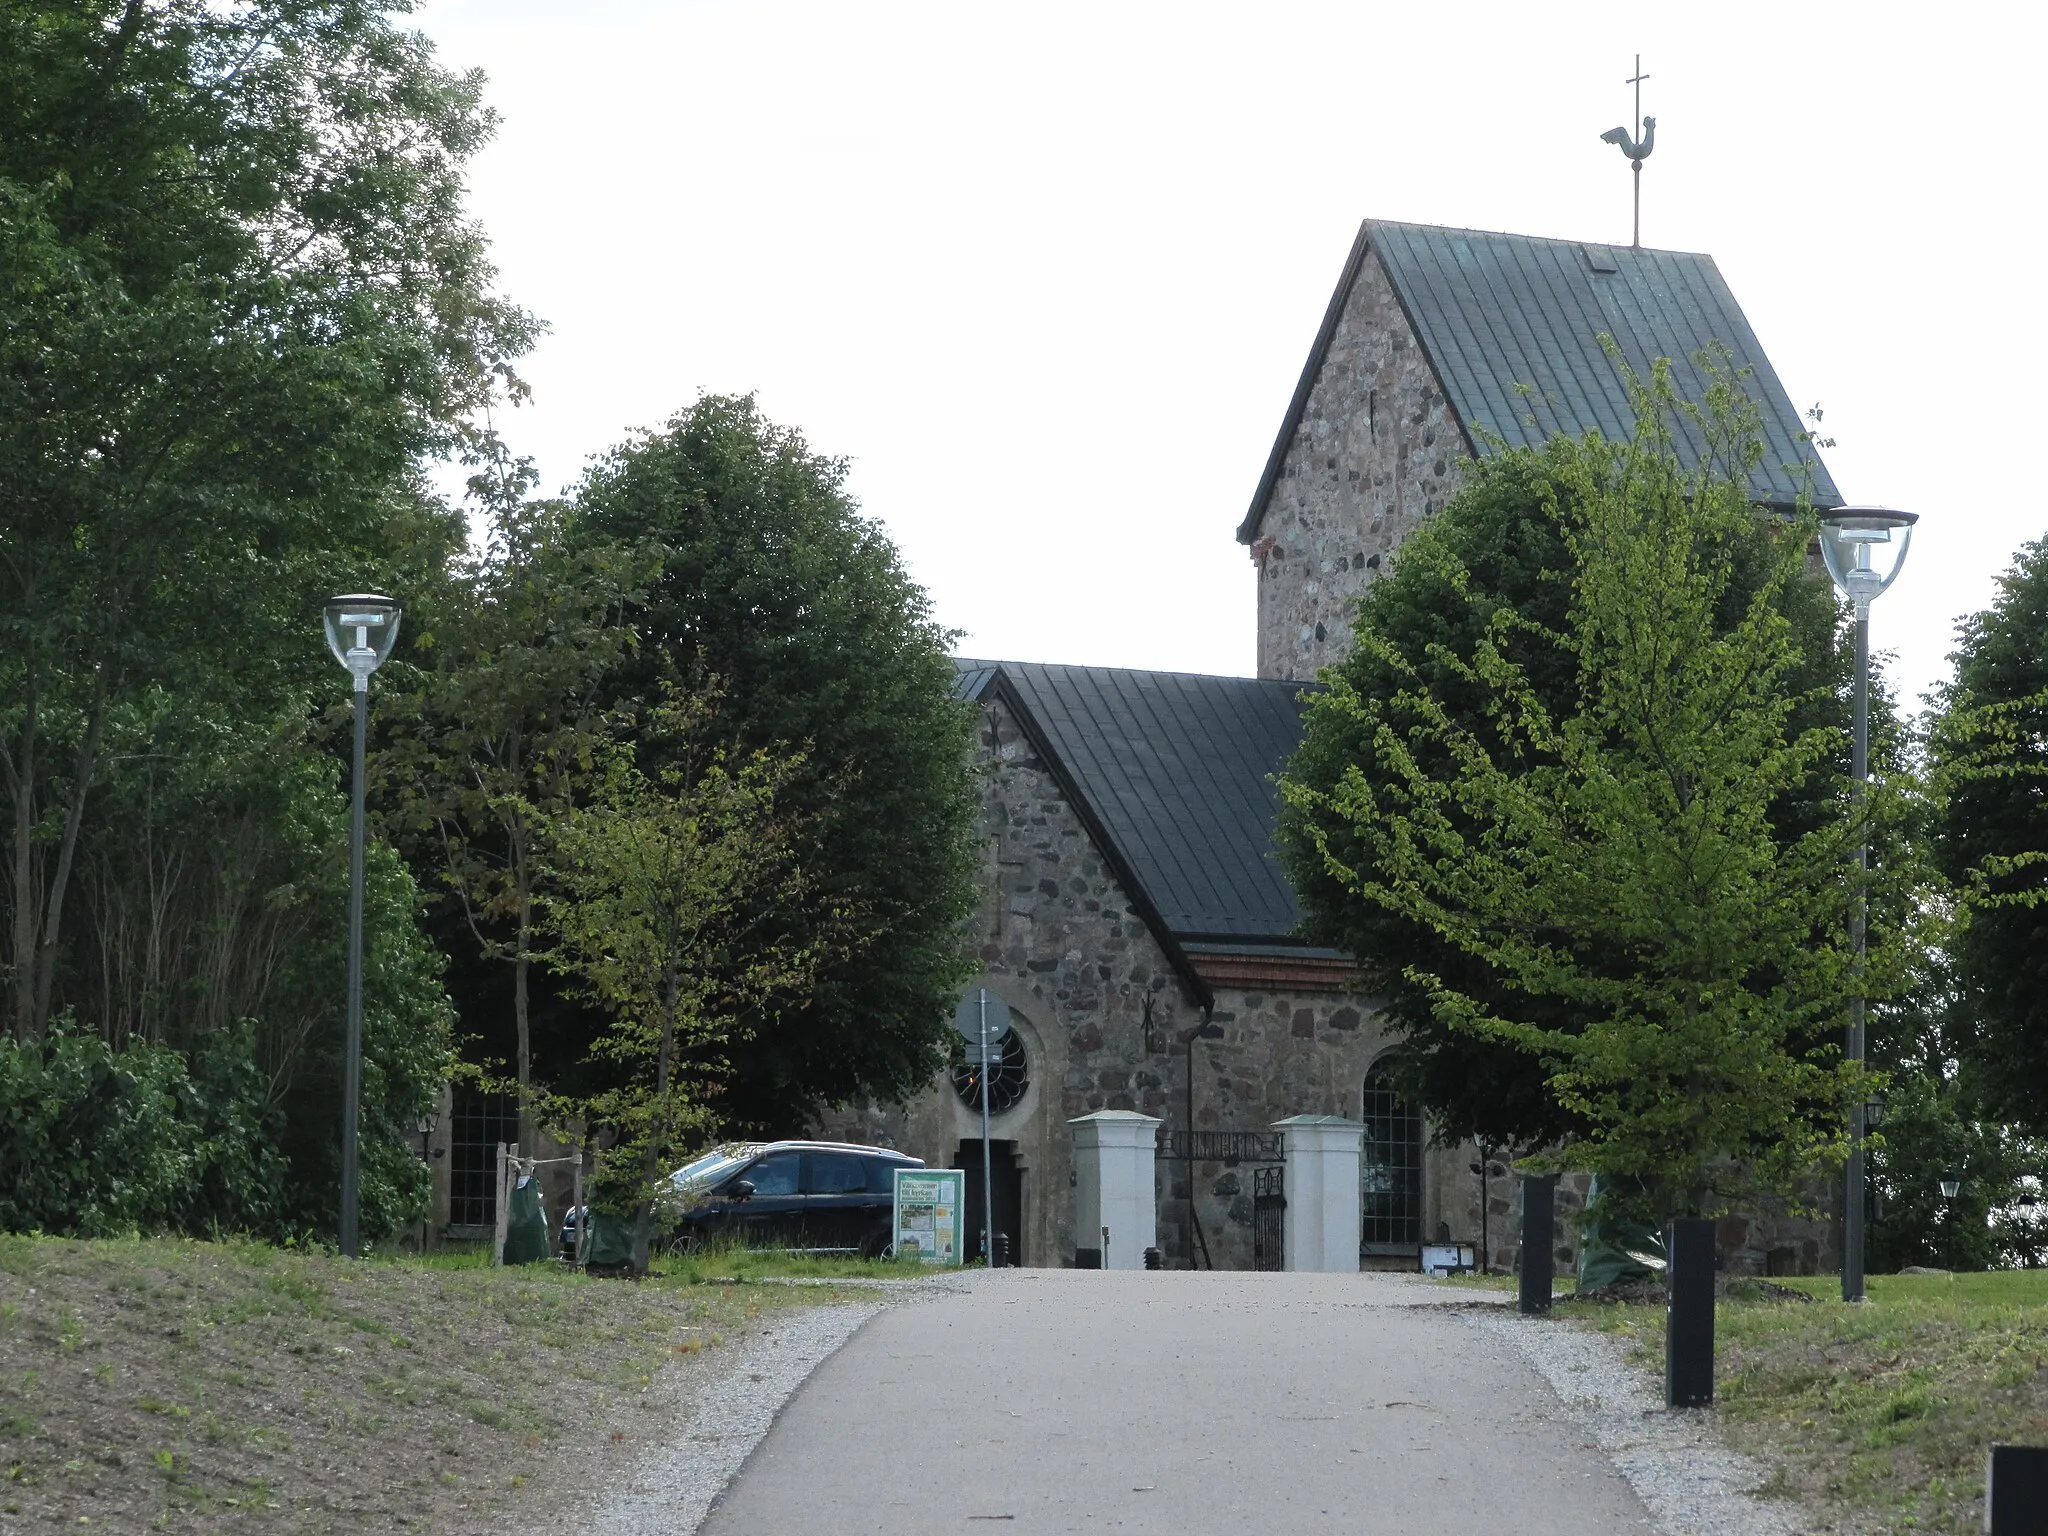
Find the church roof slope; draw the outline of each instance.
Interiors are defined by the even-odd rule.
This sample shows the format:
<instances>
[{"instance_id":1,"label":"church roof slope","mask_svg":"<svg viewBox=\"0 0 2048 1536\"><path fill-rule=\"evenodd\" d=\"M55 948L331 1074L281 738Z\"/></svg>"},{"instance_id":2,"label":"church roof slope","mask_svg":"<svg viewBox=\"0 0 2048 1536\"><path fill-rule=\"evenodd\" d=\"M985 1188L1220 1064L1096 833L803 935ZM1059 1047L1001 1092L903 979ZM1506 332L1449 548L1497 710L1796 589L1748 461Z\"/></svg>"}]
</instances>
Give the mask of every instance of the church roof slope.
<instances>
[{"instance_id":1,"label":"church roof slope","mask_svg":"<svg viewBox=\"0 0 2048 1536\"><path fill-rule=\"evenodd\" d=\"M1559 431L1576 435L1594 427L1613 440L1631 436L1634 419L1621 373L1599 340L1610 335L1629 368L1646 375L1657 357L1669 357L1680 396L1696 400L1706 384L1693 356L1718 343L1735 369L1749 371L1743 385L1759 408L1766 450L1752 484L1759 501L1790 506L1805 489L1818 506L1840 505L1841 497L1805 435L1804 425L1711 256L1367 219L1362 226L1238 537L1250 542L1278 479L1360 264L1376 254L1475 454L1489 450L1488 433L1514 446L1533 446ZM1678 451L1690 464L1698 447L1681 432Z\"/></svg>"},{"instance_id":2,"label":"church roof slope","mask_svg":"<svg viewBox=\"0 0 2048 1536\"><path fill-rule=\"evenodd\" d=\"M1244 678L1028 663L959 661L963 690L978 698L999 687L1008 692L1028 732L1102 840L1112 861L1175 941L1290 945L1302 914L1273 847L1278 795L1273 780L1300 742L1301 684Z\"/></svg>"}]
</instances>

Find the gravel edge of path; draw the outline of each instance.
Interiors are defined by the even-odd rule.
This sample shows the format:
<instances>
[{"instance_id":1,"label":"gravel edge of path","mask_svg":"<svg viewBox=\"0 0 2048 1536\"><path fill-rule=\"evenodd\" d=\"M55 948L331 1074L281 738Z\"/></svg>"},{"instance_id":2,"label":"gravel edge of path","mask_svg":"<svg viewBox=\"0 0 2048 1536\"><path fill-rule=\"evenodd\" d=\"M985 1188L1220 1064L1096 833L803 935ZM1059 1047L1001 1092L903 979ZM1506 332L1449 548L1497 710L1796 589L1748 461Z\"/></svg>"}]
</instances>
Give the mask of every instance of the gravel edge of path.
<instances>
[{"instance_id":1,"label":"gravel edge of path","mask_svg":"<svg viewBox=\"0 0 2048 1536\"><path fill-rule=\"evenodd\" d=\"M676 1417L665 1444L645 1453L630 1466L624 1485L607 1499L584 1528L598 1536L693 1536L788 1402L811 1373L889 1303L877 1302L817 1306L778 1320L738 1345L708 1378L671 1384Z\"/></svg>"},{"instance_id":2,"label":"gravel edge of path","mask_svg":"<svg viewBox=\"0 0 2048 1536\"><path fill-rule=\"evenodd\" d=\"M1621 1471L1664 1536L1798 1536L1808 1528L1796 1503L1756 1494L1768 1473L1754 1459L1721 1444L1709 1413L1668 1409L1641 1370L1627 1361L1621 1341L1568 1323L1474 1309L1465 1314L1472 1324L1510 1343L1548 1383L1573 1419Z\"/></svg>"},{"instance_id":3,"label":"gravel edge of path","mask_svg":"<svg viewBox=\"0 0 2048 1536\"><path fill-rule=\"evenodd\" d=\"M971 1287L976 1277L956 1273L903 1279L768 1277L754 1283L828 1287L877 1295L873 1301L827 1303L779 1317L726 1352L695 1358L696 1371L672 1371L657 1387L653 1410L671 1415L663 1444L639 1455L626 1468L623 1485L586 1520L579 1516L572 1529L595 1536L695 1536L792 1398L816 1368L840 1349L873 1317L888 1308Z\"/></svg>"}]
</instances>

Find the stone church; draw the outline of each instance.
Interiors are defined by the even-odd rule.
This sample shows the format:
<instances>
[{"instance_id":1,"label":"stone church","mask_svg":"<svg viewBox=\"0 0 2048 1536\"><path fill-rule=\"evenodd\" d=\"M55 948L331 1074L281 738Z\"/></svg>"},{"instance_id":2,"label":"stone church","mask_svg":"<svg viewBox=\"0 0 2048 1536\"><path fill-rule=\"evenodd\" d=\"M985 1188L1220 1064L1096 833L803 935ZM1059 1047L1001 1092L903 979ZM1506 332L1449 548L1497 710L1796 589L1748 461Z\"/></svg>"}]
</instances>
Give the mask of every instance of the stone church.
<instances>
[{"instance_id":1,"label":"stone church","mask_svg":"<svg viewBox=\"0 0 2048 1536\"><path fill-rule=\"evenodd\" d=\"M1110 1108L1158 1118L1159 1244L1169 1267L1249 1268L1264 1262L1256 1216L1280 1155L1274 1122L1301 1114L1342 1116L1366 1125L1361 1264L1415 1268L1425 1240L1483 1244L1497 1267L1515 1262L1514 1176L1475 1172L1475 1146L1431 1147L1428 1124L1387 1087L1380 1065L1392 1045L1347 955L1307 946L1295 935L1302 913L1274 852L1275 777L1299 740L1302 686L1347 650L1352 600L1397 556L1402 540L1456 490L1463 464L1497 444L1535 443L1558 431L1629 435L1633 413L1602 336L1639 372L1664 356L1688 395L1703 385L1690 358L1718 343L1762 410L1768 451L1755 493L1764 504L1841 503L1753 333L1710 256L1367 220L1359 230L1237 536L1257 569L1258 677L1241 678L961 659L959 690L978 707L987 869L983 906L967 941L982 985L1007 1001L1014 1026L1002 1065L990 1073L994 1223L1010 1263L1072 1263L1076 1246L1072 1118ZM967 1230L980 1231L979 1081L962 1065L907 1106L860 1107L829 1117L819 1134L896 1146L931 1163L970 1168ZM1813 1225L1731 1217L1720 1233L1735 1268L1814 1271L1833 1257Z\"/></svg>"}]
</instances>

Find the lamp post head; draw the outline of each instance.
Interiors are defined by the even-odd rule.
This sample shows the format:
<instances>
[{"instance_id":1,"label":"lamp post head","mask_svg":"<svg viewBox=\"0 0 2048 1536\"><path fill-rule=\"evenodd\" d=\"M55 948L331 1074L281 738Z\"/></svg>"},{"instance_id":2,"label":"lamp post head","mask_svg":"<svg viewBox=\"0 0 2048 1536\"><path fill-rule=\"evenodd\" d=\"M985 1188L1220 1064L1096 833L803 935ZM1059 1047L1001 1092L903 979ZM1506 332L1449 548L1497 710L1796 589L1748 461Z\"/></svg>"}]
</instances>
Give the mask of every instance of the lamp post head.
<instances>
[{"instance_id":1,"label":"lamp post head","mask_svg":"<svg viewBox=\"0 0 2048 1536\"><path fill-rule=\"evenodd\" d=\"M325 606L325 634L333 655L353 675L355 692L366 692L369 675L387 660L397 639L402 611L390 598L375 594L352 594L335 598Z\"/></svg>"},{"instance_id":2,"label":"lamp post head","mask_svg":"<svg viewBox=\"0 0 2048 1536\"><path fill-rule=\"evenodd\" d=\"M1822 512L1820 537L1823 555L1832 579L1842 595L1854 604L1859 617L1867 616L1870 602L1895 580L1904 563L1917 514L1877 507L1843 507Z\"/></svg>"},{"instance_id":3,"label":"lamp post head","mask_svg":"<svg viewBox=\"0 0 2048 1536\"><path fill-rule=\"evenodd\" d=\"M1961 1175L1953 1173L1943 1175L1939 1181L1939 1186L1943 1198L1953 1200L1959 1195L1962 1183Z\"/></svg>"}]
</instances>

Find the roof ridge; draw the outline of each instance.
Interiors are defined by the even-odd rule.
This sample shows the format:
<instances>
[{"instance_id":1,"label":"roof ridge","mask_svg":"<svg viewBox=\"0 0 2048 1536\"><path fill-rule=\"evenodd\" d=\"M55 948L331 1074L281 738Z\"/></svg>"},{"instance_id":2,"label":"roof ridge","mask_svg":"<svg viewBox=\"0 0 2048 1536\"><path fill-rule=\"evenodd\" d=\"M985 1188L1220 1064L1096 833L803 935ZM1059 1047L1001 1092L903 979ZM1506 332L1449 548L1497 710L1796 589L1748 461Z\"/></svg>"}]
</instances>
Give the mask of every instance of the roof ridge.
<instances>
[{"instance_id":1,"label":"roof ridge","mask_svg":"<svg viewBox=\"0 0 2048 1536\"><path fill-rule=\"evenodd\" d=\"M1047 670L1062 669L1074 671L1112 673L1122 675L1194 679L1211 682L1290 686L1299 688L1313 685L1297 680L1273 679L1244 674L1209 673L1172 669L1121 667L1095 663L1041 662L1012 659L987 659L954 657L955 665L978 668L994 668L1015 667Z\"/></svg>"},{"instance_id":2,"label":"roof ridge","mask_svg":"<svg viewBox=\"0 0 2048 1536\"><path fill-rule=\"evenodd\" d=\"M1368 218L1364 222L1368 227L1425 231L1438 234L1470 235L1571 247L1596 246L1612 251L1619 255L1675 255L1699 257L1712 261L1712 253L1655 246L1633 246L1608 240L1566 236L1535 235L1515 231L1432 224L1414 221Z\"/></svg>"}]
</instances>

